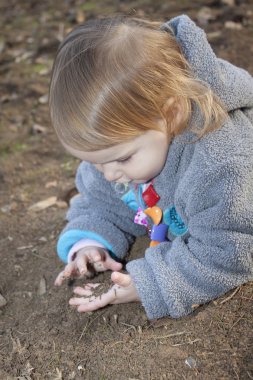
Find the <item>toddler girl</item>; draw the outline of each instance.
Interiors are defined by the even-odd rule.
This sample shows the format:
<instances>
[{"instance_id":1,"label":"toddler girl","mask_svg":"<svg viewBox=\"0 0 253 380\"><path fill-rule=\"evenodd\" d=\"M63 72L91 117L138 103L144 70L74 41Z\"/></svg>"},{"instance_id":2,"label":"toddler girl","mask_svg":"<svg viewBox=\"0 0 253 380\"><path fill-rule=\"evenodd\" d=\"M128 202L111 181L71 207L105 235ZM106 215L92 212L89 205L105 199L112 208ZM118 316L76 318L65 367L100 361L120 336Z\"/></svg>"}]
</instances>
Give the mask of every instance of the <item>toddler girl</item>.
<instances>
[{"instance_id":1,"label":"toddler girl","mask_svg":"<svg viewBox=\"0 0 253 380\"><path fill-rule=\"evenodd\" d=\"M253 227L253 79L247 72L217 58L208 43L204 32L184 14L163 24L124 17L89 21L73 30L61 44L54 64L50 92L50 110L53 125L61 142L68 152L82 160L77 173L76 185L80 195L74 199L67 214L68 223L59 238L58 254L67 265L54 282L60 286L66 277L80 277L108 269L113 271L111 276L114 286L100 297L93 295L95 284L75 288L76 297L69 301L81 312L92 311L112 303L141 302L150 320L168 315L177 318L190 313L197 304L203 304L252 279ZM128 262L126 266L127 274L121 273L122 262L135 238L146 233L150 235L150 247L146 249L142 258Z\"/></svg>"}]
</instances>

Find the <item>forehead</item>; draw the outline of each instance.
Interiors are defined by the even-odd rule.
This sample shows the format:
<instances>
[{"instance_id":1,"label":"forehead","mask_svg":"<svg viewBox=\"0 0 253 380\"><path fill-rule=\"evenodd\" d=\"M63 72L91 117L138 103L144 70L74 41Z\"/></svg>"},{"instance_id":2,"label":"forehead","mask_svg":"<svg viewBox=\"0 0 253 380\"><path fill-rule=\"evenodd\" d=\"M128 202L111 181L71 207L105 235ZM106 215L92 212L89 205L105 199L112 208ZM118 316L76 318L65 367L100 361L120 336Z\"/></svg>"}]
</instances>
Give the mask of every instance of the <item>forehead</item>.
<instances>
[{"instance_id":1,"label":"forehead","mask_svg":"<svg viewBox=\"0 0 253 380\"><path fill-rule=\"evenodd\" d=\"M150 149L153 145L157 145L160 141L162 134L164 137L164 132L153 130L146 132L139 136L131 140L102 150L98 150L90 152L86 152L81 150L78 150L70 146L63 142L62 141L63 145L69 153L78 158L85 161L96 164L111 162L135 153L141 149Z\"/></svg>"},{"instance_id":2,"label":"forehead","mask_svg":"<svg viewBox=\"0 0 253 380\"><path fill-rule=\"evenodd\" d=\"M121 157L125 155L133 153L133 151L138 150L139 147L143 145L142 143L144 135L136 138L132 140L125 143L118 144L114 146L105 149L88 152L76 149L63 142L63 145L68 152L74 156L82 160L92 163L96 164L108 162L116 160Z\"/></svg>"}]
</instances>

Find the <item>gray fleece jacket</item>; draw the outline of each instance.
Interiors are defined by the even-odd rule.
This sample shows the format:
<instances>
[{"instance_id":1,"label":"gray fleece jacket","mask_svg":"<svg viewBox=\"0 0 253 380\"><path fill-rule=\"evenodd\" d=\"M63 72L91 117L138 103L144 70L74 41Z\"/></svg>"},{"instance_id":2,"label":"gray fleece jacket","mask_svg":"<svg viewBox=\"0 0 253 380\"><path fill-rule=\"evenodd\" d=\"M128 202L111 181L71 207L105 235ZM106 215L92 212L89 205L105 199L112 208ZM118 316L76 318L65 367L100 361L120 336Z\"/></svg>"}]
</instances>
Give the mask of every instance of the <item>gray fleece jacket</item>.
<instances>
[{"instance_id":1,"label":"gray fleece jacket","mask_svg":"<svg viewBox=\"0 0 253 380\"><path fill-rule=\"evenodd\" d=\"M154 180L154 188L161 198L157 204L163 211L173 211L174 218L169 227L168 240L143 252L143 257L129 262L126 267L134 282L149 320L169 315L176 318L186 315L192 311L192 305L205 303L248 281L253 279L253 78L244 70L216 57L206 39L205 33L192 22L188 17L183 15L175 18L164 25L172 30L183 52L196 76L207 83L224 102L229 113L229 118L222 128L191 144L187 143L193 136L187 131L173 140L170 146L166 163L162 171ZM81 196L74 201L67 214L68 223L61 235L58 244L58 255L65 261L70 248L79 240L83 238L94 239L105 245L114 257L120 260L124 258L136 237L145 234L144 227L133 223L136 208L143 203L141 187L138 194L131 189L122 194L114 183L109 183L90 163L82 162L77 173L76 184ZM191 124L200 126L201 118L193 111ZM175 227L179 225L184 228L180 231Z\"/></svg>"}]
</instances>

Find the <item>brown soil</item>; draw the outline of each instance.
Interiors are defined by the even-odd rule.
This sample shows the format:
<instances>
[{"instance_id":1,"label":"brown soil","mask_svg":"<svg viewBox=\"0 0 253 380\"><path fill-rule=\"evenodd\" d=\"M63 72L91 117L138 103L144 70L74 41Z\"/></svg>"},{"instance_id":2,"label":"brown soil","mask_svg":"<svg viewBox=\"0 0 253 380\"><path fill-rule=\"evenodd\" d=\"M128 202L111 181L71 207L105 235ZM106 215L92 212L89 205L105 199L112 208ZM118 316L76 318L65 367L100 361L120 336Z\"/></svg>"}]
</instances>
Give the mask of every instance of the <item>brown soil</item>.
<instances>
[{"instance_id":1,"label":"brown soil","mask_svg":"<svg viewBox=\"0 0 253 380\"><path fill-rule=\"evenodd\" d=\"M149 322L142 307L138 304L116 305L88 314L78 314L67 305L72 292L72 283L56 289L53 285L54 279L63 266L56 256L55 249L57 237L63 226L67 200L73 192L74 176L78 161L67 155L60 146L50 125L46 100L52 61L59 41L68 29L85 19L120 12L144 16L162 21L181 13L187 13L205 29L216 53L253 73L253 4L251 0L220 1L183 0L159 1L142 0L130 1L83 1L79 0L49 1L2 0L0 6L0 23L1 27L0 46L1 55L0 64L1 139L0 144L0 255L1 259L0 292L8 302L0 310L0 379L20 379L25 380L50 379L111 379L115 380L168 379L253 379L252 284L248 284L214 302L199 308L190 316L177 320L166 318L157 321ZM52 206L36 212L28 209L32 205L53 196L57 197L58 202L52 201ZM130 257L142 256L147 239L139 239L133 248ZM203 6L209 7L212 17L205 23L198 15ZM108 279L109 273L100 275L98 280Z\"/></svg>"}]
</instances>

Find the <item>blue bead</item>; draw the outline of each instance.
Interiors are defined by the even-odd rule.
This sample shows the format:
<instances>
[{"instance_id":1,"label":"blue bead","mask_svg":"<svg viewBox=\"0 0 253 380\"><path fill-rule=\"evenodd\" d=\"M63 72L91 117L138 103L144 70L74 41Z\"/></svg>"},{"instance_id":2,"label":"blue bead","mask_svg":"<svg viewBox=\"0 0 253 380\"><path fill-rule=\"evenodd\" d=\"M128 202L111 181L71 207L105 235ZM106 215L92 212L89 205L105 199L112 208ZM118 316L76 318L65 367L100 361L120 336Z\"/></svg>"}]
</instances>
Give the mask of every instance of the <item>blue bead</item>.
<instances>
[{"instance_id":1,"label":"blue bead","mask_svg":"<svg viewBox=\"0 0 253 380\"><path fill-rule=\"evenodd\" d=\"M168 225L161 223L162 224L154 225L153 226L151 232L151 240L161 242L166 241L166 238L168 229Z\"/></svg>"}]
</instances>

